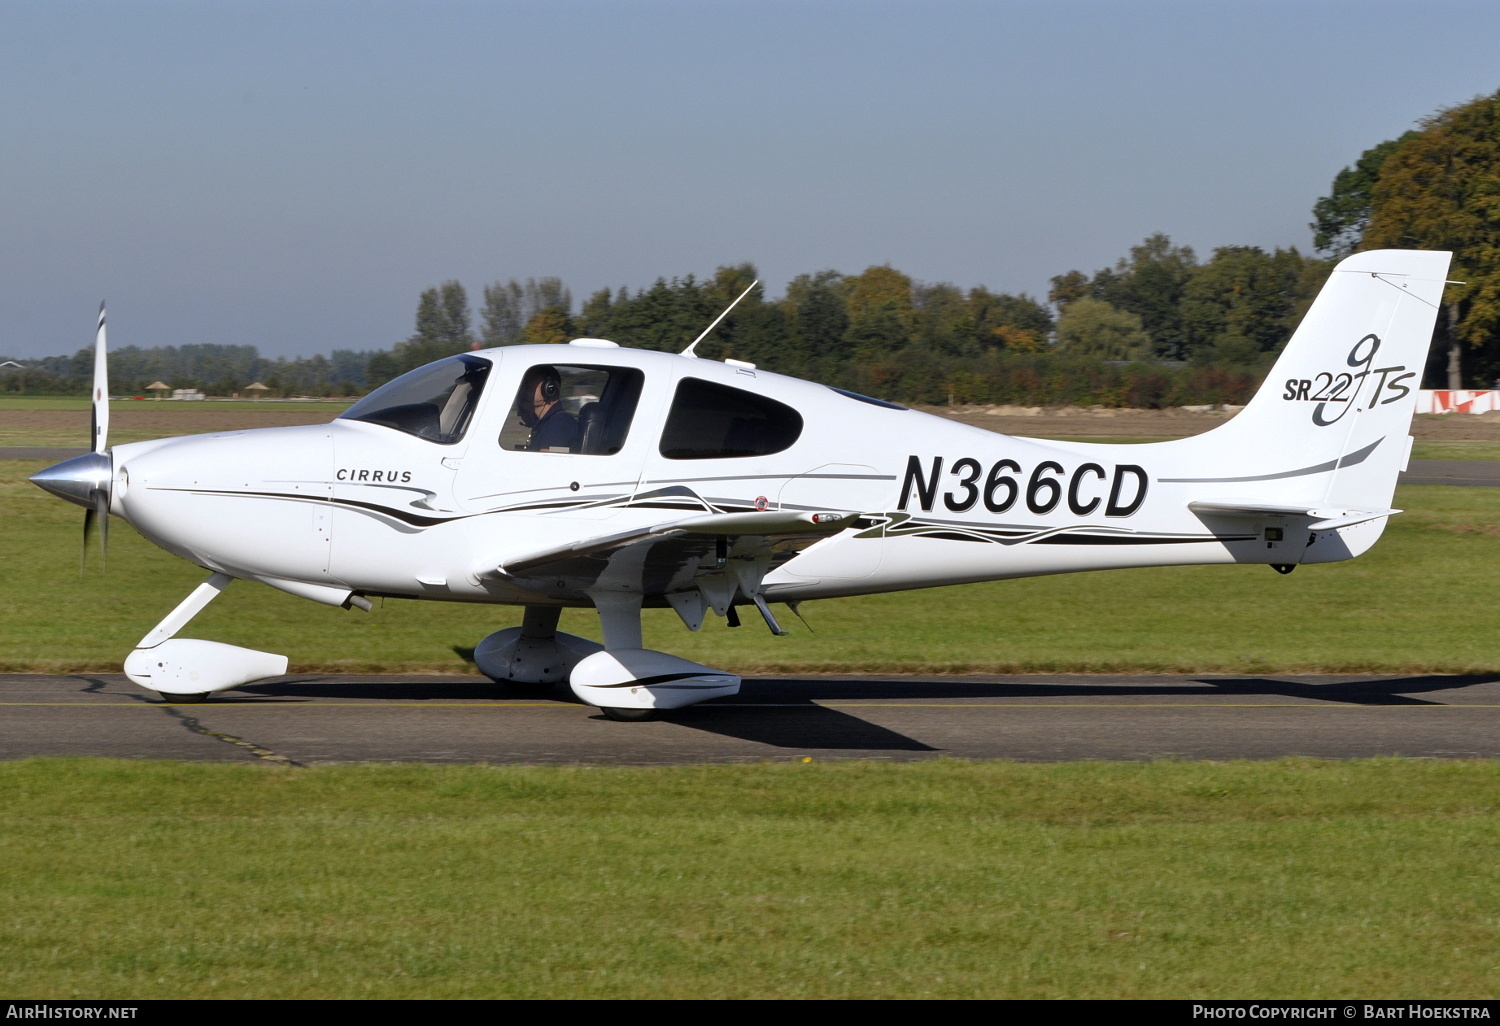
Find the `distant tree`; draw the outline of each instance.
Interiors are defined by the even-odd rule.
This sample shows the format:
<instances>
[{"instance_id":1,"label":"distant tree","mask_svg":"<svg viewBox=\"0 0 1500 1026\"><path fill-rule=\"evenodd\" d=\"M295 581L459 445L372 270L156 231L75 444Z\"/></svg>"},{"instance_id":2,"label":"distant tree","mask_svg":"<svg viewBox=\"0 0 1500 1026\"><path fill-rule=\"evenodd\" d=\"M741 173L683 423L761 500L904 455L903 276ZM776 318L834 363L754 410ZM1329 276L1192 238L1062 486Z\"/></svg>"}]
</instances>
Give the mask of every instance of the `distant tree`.
<instances>
[{"instance_id":1,"label":"distant tree","mask_svg":"<svg viewBox=\"0 0 1500 1026\"><path fill-rule=\"evenodd\" d=\"M363 386L366 380L367 366L373 353L345 350L334 350L330 356L330 377L344 385ZM344 389L344 394L348 394L348 390Z\"/></svg>"},{"instance_id":2,"label":"distant tree","mask_svg":"<svg viewBox=\"0 0 1500 1026\"><path fill-rule=\"evenodd\" d=\"M1051 286L1047 299L1061 310L1070 303L1090 294L1090 278L1081 271L1073 270L1051 278Z\"/></svg>"},{"instance_id":3,"label":"distant tree","mask_svg":"<svg viewBox=\"0 0 1500 1026\"><path fill-rule=\"evenodd\" d=\"M617 294L612 294L610 289L603 288L595 292L582 304L577 321L578 329L583 336L613 339L615 334L614 323L617 302L622 307L630 301L628 289L622 286Z\"/></svg>"},{"instance_id":4,"label":"distant tree","mask_svg":"<svg viewBox=\"0 0 1500 1026\"><path fill-rule=\"evenodd\" d=\"M839 363L847 357L849 319L844 295L848 288L846 278L837 271L827 270L799 275L789 283L781 305L788 319L789 343L802 373L814 377L832 377Z\"/></svg>"},{"instance_id":5,"label":"distant tree","mask_svg":"<svg viewBox=\"0 0 1500 1026\"><path fill-rule=\"evenodd\" d=\"M419 344L441 346L466 346L473 340L470 328L470 313L465 289L458 280L450 280L437 287L425 290L421 296L416 317L416 332L409 341Z\"/></svg>"},{"instance_id":6,"label":"distant tree","mask_svg":"<svg viewBox=\"0 0 1500 1026\"><path fill-rule=\"evenodd\" d=\"M450 280L438 286L424 290L420 296L416 316L415 333L405 341L397 344L388 354L381 353L373 355L367 364L368 384L376 385L429 362L469 350L476 344L471 328L467 296L461 282Z\"/></svg>"},{"instance_id":7,"label":"distant tree","mask_svg":"<svg viewBox=\"0 0 1500 1026\"><path fill-rule=\"evenodd\" d=\"M1314 249L1340 260L1359 248L1372 215L1375 186L1383 166L1396 149L1417 135L1417 131L1409 131L1396 139L1383 142L1365 151L1352 167L1346 167L1336 175L1329 195L1319 199L1313 207L1314 221L1308 225L1314 234Z\"/></svg>"},{"instance_id":8,"label":"distant tree","mask_svg":"<svg viewBox=\"0 0 1500 1026\"><path fill-rule=\"evenodd\" d=\"M787 312L780 303L768 302L763 282L742 299L696 352L746 360L779 372L795 374L801 371L802 366L791 340ZM711 310L709 321L736 300L760 275L752 262L718 266L711 282L705 285L704 293Z\"/></svg>"},{"instance_id":9,"label":"distant tree","mask_svg":"<svg viewBox=\"0 0 1500 1026\"><path fill-rule=\"evenodd\" d=\"M481 308L481 340L486 347L513 345L524 341L525 328L545 310L557 310L565 320L571 318L572 306L571 292L558 277L544 277L540 279L528 278L524 283L516 279L503 282L497 281L483 289L484 302Z\"/></svg>"},{"instance_id":10,"label":"distant tree","mask_svg":"<svg viewBox=\"0 0 1500 1026\"><path fill-rule=\"evenodd\" d=\"M1118 309L1106 302L1089 296L1083 296L1068 303L1058 318L1056 333L1058 350L1071 356L1084 356L1115 360L1133 360L1151 355L1151 339L1143 329L1139 315Z\"/></svg>"},{"instance_id":11,"label":"distant tree","mask_svg":"<svg viewBox=\"0 0 1500 1026\"><path fill-rule=\"evenodd\" d=\"M993 344L1011 353L1034 353L1043 351L1045 347L1044 339L1030 331L1007 324L1002 324L992 329L990 334Z\"/></svg>"},{"instance_id":12,"label":"distant tree","mask_svg":"<svg viewBox=\"0 0 1500 1026\"><path fill-rule=\"evenodd\" d=\"M937 352L955 356L972 355L979 351L978 334L964 294L960 289L949 283L915 284L911 290L912 302L915 318L915 338L921 344Z\"/></svg>"},{"instance_id":13,"label":"distant tree","mask_svg":"<svg viewBox=\"0 0 1500 1026\"><path fill-rule=\"evenodd\" d=\"M1054 331L1054 319L1045 306L1027 294L1014 295L1005 293L995 294L982 287L969 290L968 304L978 334L982 335L1002 326L1009 326L1030 334L1039 340L1044 340Z\"/></svg>"},{"instance_id":14,"label":"distant tree","mask_svg":"<svg viewBox=\"0 0 1500 1026\"><path fill-rule=\"evenodd\" d=\"M524 287L525 309L530 317L546 309L556 309L567 315L571 315L572 303L571 292L558 277L544 277L539 279L528 278Z\"/></svg>"},{"instance_id":15,"label":"distant tree","mask_svg":"<svg viewBox=\"0 0 1500 1026\"><path fill-rule=\"evenodd\" d=\"M1195 252L1189 247L1175 247L1165 233L1155 233L1130 250L1130 257L1119 260L1114 268L1098 272L1090 284L1090 294L1119 308L1140 316L1145 330L1151 335L1158 357L1180 360L1186 353L1187 336L1181 310L1184 291L1198 266Z\"/></svg>"},{"instance_id":16,"label":"distant tree","mask_svg":"<svg viewBox=\"0 0 1500 1026\"><path fill-rule=\"evenodd\" d=\"M1267 253L1257 247L1233 246L1216 248L1212 260L1197 269L1183 291L1182 320L1186 333L1185 354L1199 363L1253 364L1280 350L1286 343L1310 300L1309 290L1315 293L1326 274L1327 264L1305 258L1294 248Z\"/></svg>"},{"instance_id":17,"label":"distant tree","mask_svg":"<svg viewBox=\"0 0 1500 1026\"><path fill-rule=\"evenodd\" d=\"M522 332L521 341L525 344L553 344L566 342L575 335L574 326L565 313L557 307L549 306L537 312L527 323Z\"/></svg>"},{"instance_id":18,"label":"distant tree","mask_svg":"<svg viewBox=\"0 0 1500 1026\"><path fill-rule=\"evenodd\" d=\"M495 282L483 288L483 304L481 308L481 341L486 348L517 344L521 341L522 329L526 320L524 316L524 286L514 278L507 282Z\"/></svg>"},{"instance_id":19,"label":"distant tree","mask_svg":"<svg viewBox=\"0 0 1500 1026\"><path fill-rule=\"evenodd\" d=\"M1098 271L1091 277L1077 270L1053 278L1049 298L1060 310L1076 299L1089 296L1140 316L1145 331L1152 336L1157 356L1168 359L1181 359L1188 348L1187 329L1181 317L1184 292L1198 265L1195 253L1190 247L1173 246L1169 237L1162 233L1155 233L1130 250L1130 257L1120 259L1113 267Z\"/></svg>"},{"instance_id":20,"label":"distant tree","mask_svg":"<svg viewBox=\"0 0 1500 1026\"><path fill-rule=\"evenodd\" d=\"M1446 308L1439 329L1447 345L1447 387L1464 387L1465 381L1486 383L1500 371L1500 96L1499 92L1438 112L1421 122L1422 130L1401 142L1386 158L1372 192L1371 214L1360 248L1392 247L1448 250L1455 253L1449 277L1466 284L1448 286L1445 295ZM1470 353L1470 374L1463 374L1464 352Z\"/></svg>"},{"instance_id":21,"label":"distant tree","mask_svg":"<svg viewBox=\"0 0 1500 1026\"><path fill-rule=\"evenodd\" d=\"M681 278L658 278L649 289L636 292L633 296L617 295L609 309L607 336L626 346L672 352L681 351L718 315L702 284L691 274Z\"/></svg>"},{"instance_id":22,"label":"distant tree","mask_svg":"<svg viewBox=\"0 0 1500 1026\"><path fill-rule=\"evenodd\" d=\"M856 354L866 359L896 352L911 343L915 326L915 311L912 300L912 283L910 278L888 265L868 267L862 274L850 279L846 302L849 320L847 336L850 346Z\"/></svg>"}]
</instances>

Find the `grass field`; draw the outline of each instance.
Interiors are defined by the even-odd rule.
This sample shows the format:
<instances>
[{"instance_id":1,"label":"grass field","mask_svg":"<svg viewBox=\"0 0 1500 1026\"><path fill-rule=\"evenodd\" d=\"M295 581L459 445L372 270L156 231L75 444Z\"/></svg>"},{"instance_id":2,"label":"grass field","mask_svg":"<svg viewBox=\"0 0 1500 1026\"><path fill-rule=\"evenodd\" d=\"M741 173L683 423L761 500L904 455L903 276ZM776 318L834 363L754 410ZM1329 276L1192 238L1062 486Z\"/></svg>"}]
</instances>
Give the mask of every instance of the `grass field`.
<instances>
[{"instance_id":1,"label":"grass field","mask_svg":"<svg viewBox=\"0 0 1500 1026\"><path fill-rule=\"evenodd\" d=\"M274 997L1137 997L1472 998L1493 996L1500 981L1500 763L1410 761L1023 765L967 762L783 764L636 769L413 766L280 767L78 760L0 762L0 993L31 998ZM1265 567L1192 567L1064 576L806 604L788 639L716 621L690 635L669 611L647 611L646 644L738 671L1492 671L1498 664L1489 578L1500 536L1500 488L1401 487L1386 537L1364 558L1278 576ZM108 571L77 572L82 513L25 482L42 465L0 460L0 670L118 670L123 654L205 574L155 549L116 519ZM463 650L520 616L507 608L387 600L370 615L319 606L240 581L193 622L192 634L289 654L294 670L464 670ZM1438 458L1477 458L1490 443L1456 440ZM593 614L568 610L563 628L597 638Z\"/></svg>"},{"instance_id":2,"label":"grass field","mask_svg":"<svg viewBox=\"0 0 1500 1026\"><path fill-rule=\"evenodd\" d=\"M88 412L92 404L87 396L13 396L0 396L0 411L56 410ZM331 410L330 419L347 404L268 399L264 400L243 400L233 403L233 409L247 408L268 413L290 410L303 410L309 407ZM220 407L220 400L204 403L167 400L158 402L149 396L141 400L111 400L111 413L142 409L169 410L189 410Z\"/></svg>"},{"instance_id":3,"label":"grass field","mask_svg":"<svg viewBox=\"0 0 1500 1026\"><path fill-rule=\"evenodd\" d=\"M1411 458L1426 460L1500 460L1500 441L1473 439L1419 439L1414 444ZM1164 441L1169 439L1163 436L1106 436L1057 434L1048 437L1069 441L1112 444L1134 444Z\"/></svg>"},{"instance_id":4,"label":"grass field","mask_svg":"<svg viewBox=\"0 0 1500 1026\"><path fill-rule=\"evenodd\" d=\"M808 603L801 608L813 632L788 615L791 637L774 638L752 622L735 631L713 616L697 635L685 631L670 610L646 611L646 644L714 665L746 672L1278 671L1483 672L1499 667L1491 577L1500 540L1500 489L1414 486L1399 488L1395 504L1403 509L1371 553L1348 563L1304 567L1284 578L1261 566L1186 567L1082 574ZM42 464L0 460L0 671L115 671L139 638L206 575L202 571L156 549L115 519L108 572L100 570L96 550L85 575L78 572L82 511L47 495L24 480ZM320 606L254 583L237 582L193 622L192 635L288 654L294 671L465 671L461 653L494 629L519 623L519 609L386 599L370 614ZM598 638L597 618L591 611L568 610L563 629Z\"/></svg>"},{"instance_id":5,"label":"grass field","mask_svg":"<svg viewBox=\"0 0 1500 1026\"><path fill-rule=\"evenodd\" d=\"M1342 763L798 764L640 770L376 766L286 770L242 766L86 761L0 763L0 991L19 997L1148 997L1491 998L1500 984L1499 764L1380 761Z\"/></svg>"}]
</instances>

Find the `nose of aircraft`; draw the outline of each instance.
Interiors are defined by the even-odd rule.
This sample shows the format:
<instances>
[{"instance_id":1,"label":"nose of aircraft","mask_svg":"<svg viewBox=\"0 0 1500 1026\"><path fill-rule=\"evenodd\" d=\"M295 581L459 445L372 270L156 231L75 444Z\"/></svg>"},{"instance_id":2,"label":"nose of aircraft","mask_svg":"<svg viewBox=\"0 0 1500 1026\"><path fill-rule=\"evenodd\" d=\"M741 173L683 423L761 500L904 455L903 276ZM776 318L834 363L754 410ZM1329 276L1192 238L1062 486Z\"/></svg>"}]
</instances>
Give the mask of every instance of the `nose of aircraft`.
<instances>
[{"instance_id":1,"label":"nose of aircraft","mask_svg":"<svg viewBox=\"0 0 1500 1026\"><path fill-rule=\"evenodd\" d=\"M112 457L106 453L92 452L63 461L32 475L29 480L49 493L86 508L93 509L97 496L104 495L107 505L113 473Z\"/></svg>"}]
</instances>

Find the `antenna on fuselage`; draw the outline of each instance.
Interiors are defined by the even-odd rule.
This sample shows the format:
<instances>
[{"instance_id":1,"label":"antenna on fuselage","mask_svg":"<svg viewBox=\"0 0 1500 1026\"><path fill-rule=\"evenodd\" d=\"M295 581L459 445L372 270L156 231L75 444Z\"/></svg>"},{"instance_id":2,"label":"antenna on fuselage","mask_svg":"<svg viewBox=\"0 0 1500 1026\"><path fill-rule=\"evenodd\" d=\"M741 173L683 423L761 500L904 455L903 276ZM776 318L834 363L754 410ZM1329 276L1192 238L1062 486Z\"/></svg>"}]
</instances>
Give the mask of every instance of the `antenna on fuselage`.
<instances>
[{"instance_id":1,"label":"antenna on fuselage","mask_svg":"<svg viewBox=\"0 0 1500 1026\"><path fill-rule=\"evenodd\" d=\"M695 348L734 308L746 296L759 284L758 278L748 287L679 355L696 359Z\"/></svg>"}]
</instances>

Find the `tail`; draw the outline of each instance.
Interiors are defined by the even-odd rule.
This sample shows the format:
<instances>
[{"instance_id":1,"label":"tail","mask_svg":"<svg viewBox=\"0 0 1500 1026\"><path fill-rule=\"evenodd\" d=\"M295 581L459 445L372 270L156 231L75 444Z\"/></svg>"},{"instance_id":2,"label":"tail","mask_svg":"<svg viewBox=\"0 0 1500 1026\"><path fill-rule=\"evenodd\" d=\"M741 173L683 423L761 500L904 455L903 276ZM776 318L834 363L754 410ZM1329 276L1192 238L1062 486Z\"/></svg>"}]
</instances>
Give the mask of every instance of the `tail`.
<instances>
[{"instance_id":1,"label":"tail","mask_svg":"<svg viewBox=\"0 0 1500 1026\"><path fill-rule=\"evenodd\" d=\"M1355 254L1338 264L1253 400L1235 419L1218 429L1183 442L1177 473L1162 479L1188 487L1195 498L1190 507L1203 516L1299 511L1315 533L1375 521L1373 534L1362 530L1360 543L1341 555L1310 550L1301 562L1347 557L1372 545L1390 510L1397 478L1410 454L1409 428L1452 254L1444 252L1385 250Z\"/></svg>"}]
</instances>

